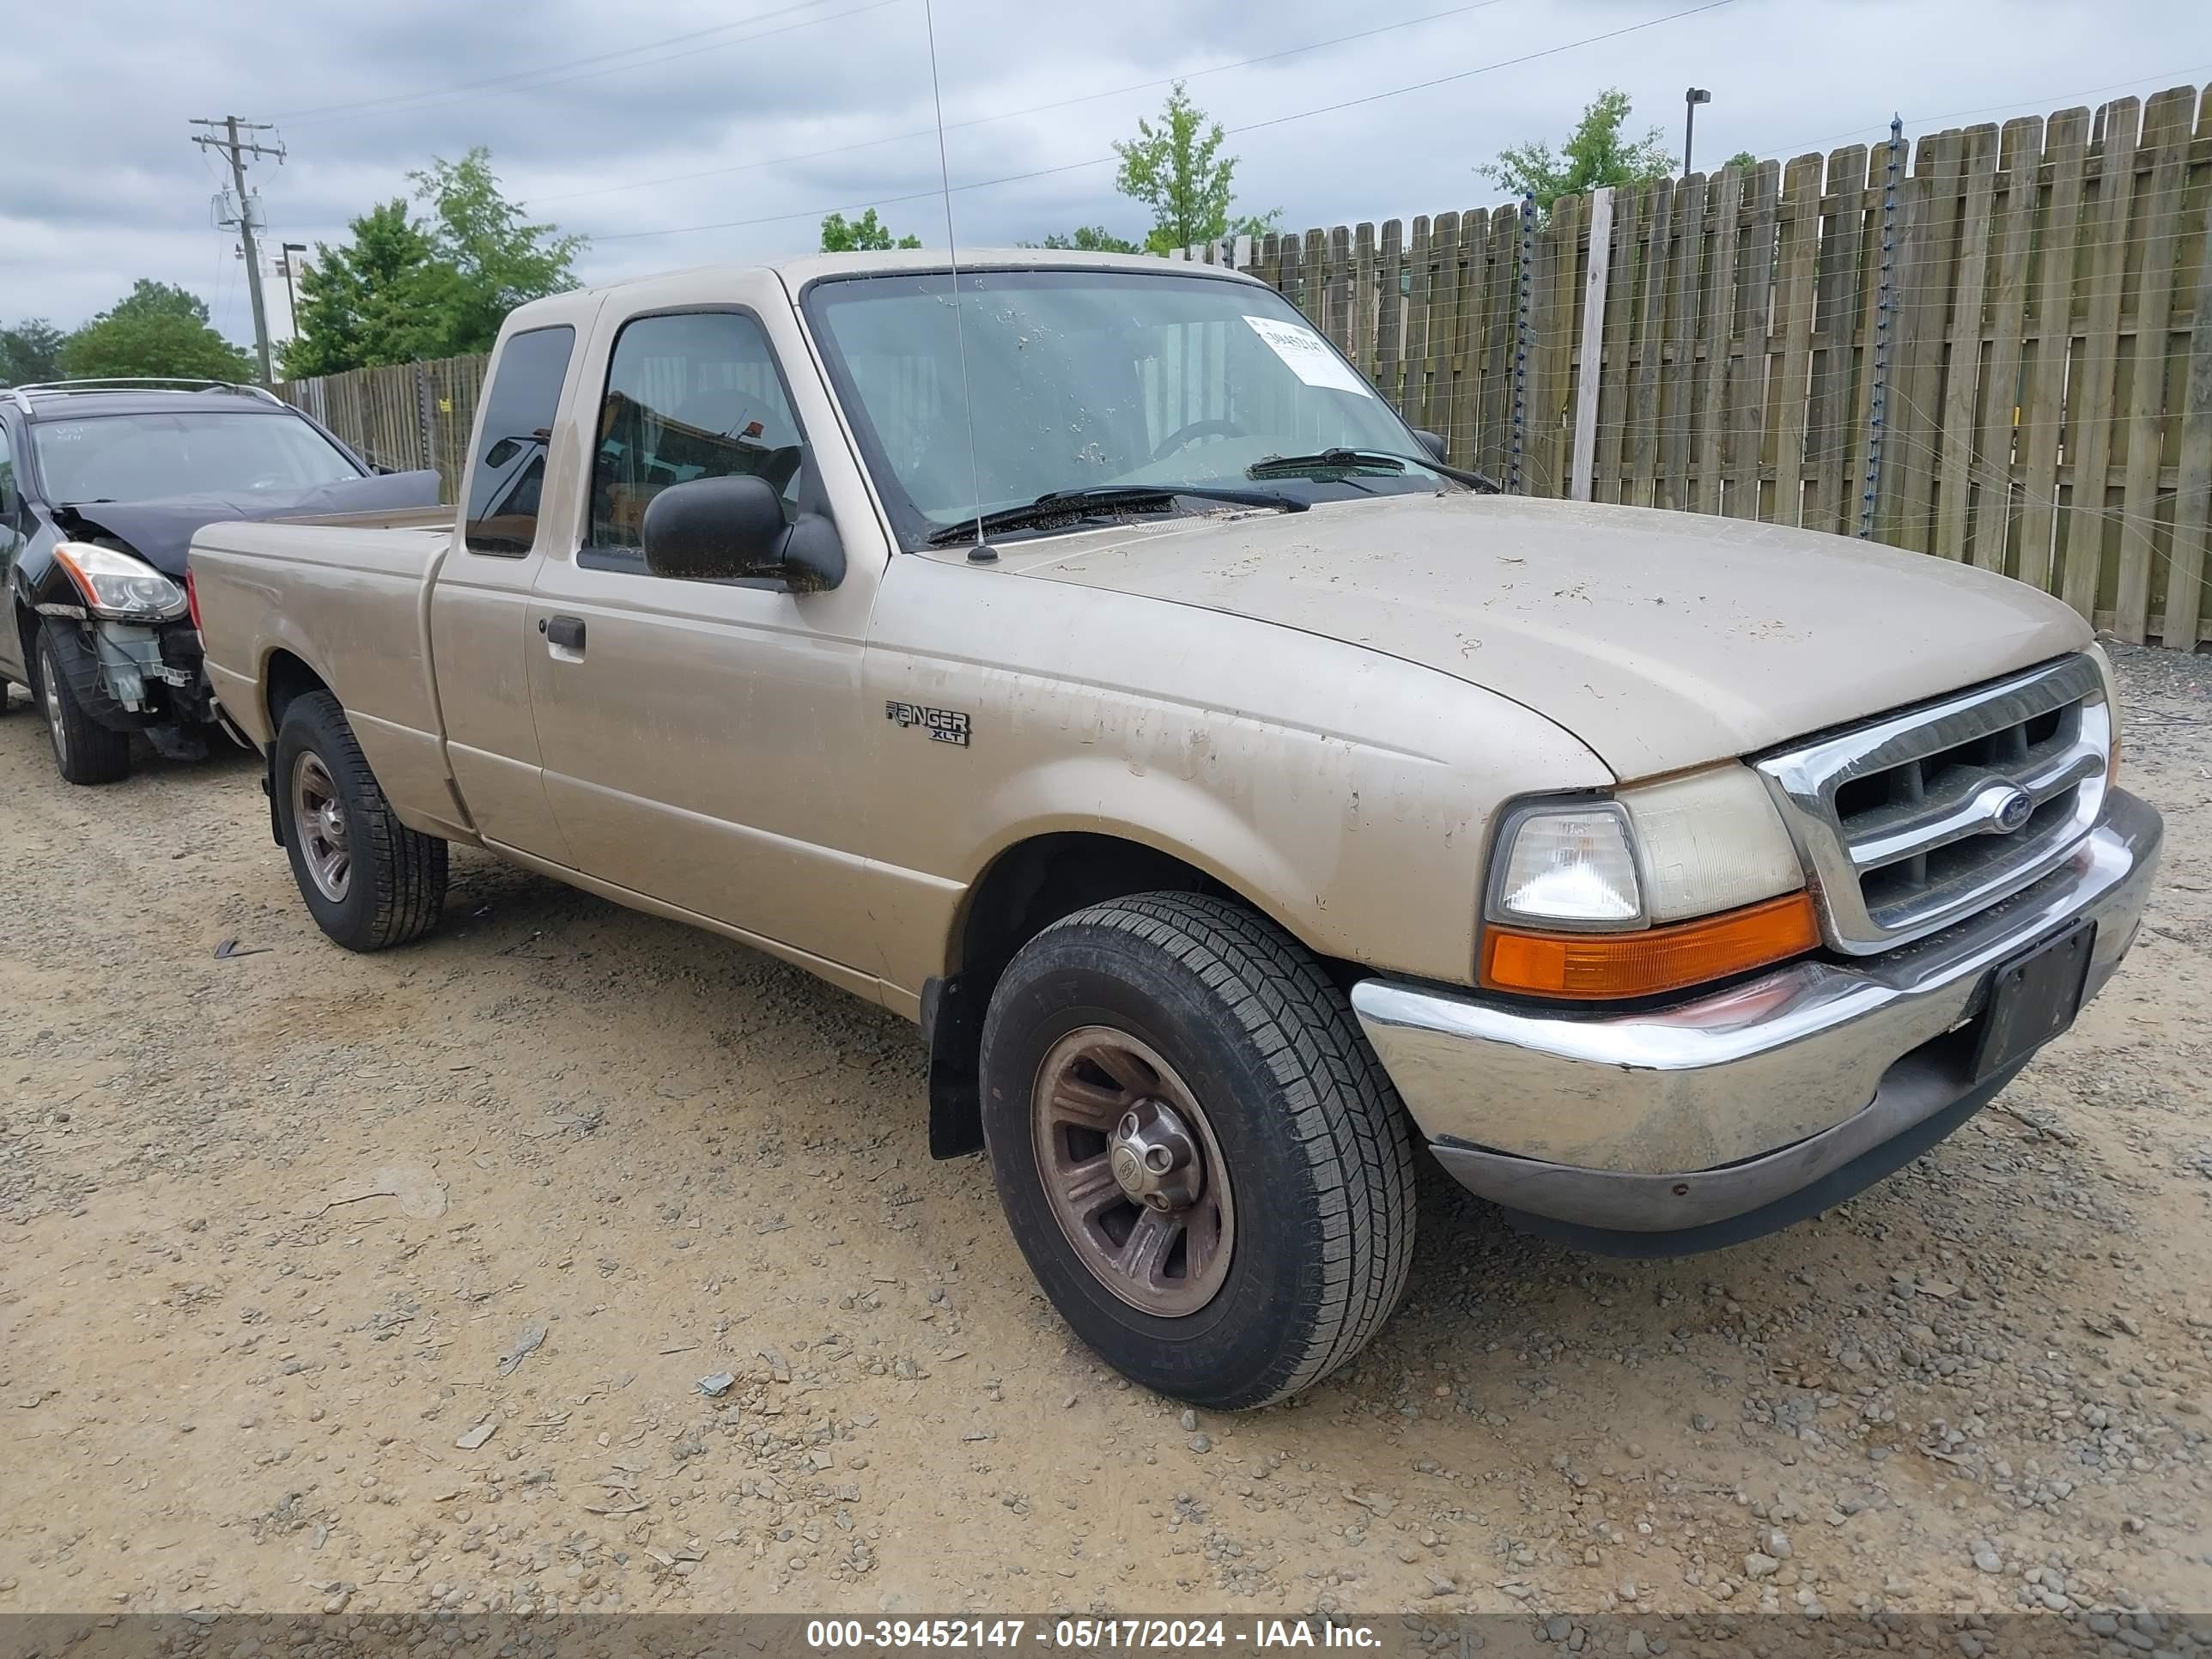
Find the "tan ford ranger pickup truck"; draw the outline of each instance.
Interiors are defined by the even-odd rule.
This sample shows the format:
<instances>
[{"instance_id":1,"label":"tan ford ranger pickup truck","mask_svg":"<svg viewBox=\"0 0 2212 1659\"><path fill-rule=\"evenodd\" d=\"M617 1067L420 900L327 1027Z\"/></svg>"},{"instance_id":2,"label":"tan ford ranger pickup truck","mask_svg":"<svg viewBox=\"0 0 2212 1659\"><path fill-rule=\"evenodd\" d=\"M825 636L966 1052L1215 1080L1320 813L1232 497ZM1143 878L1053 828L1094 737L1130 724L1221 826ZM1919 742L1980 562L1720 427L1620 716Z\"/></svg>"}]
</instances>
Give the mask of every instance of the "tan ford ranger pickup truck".
<instances>
[{"instance_id":1,"label":"tan ford ranger pickup truck","mask_svg":"<svg viewBox=\"0 0 2212 1659\"><path fill-rule=\"evenodd\" d=\"M2162 835L2158 813L2120 788L2113 677L2081 619L2051 598L1984 571L1869 544L1711 516L1509 498L1449 468L1276 293L1227 270L1138 258L1015 252L949 271L940 255L891 253L687 272L529 303L501 331L455 525L216 525L190 559L208 666L223 708L266 754L274 827L316 921L352 950L401 945L435 924L453 842L771 952L922 1024L933 1151L987 1151L1013 1233L1048 1295L1087 1344L1139 1382L1209 1407L1254 1407L1310 1386L1353 1356L1399 1301L1413 1244L1415 1146L1521 1225L1591 1250L1659 1255L1735 1243L1836 1204L1931 1146L1991 1098L2110 976L2135 936Z\"/></svg>"}]
</instances>

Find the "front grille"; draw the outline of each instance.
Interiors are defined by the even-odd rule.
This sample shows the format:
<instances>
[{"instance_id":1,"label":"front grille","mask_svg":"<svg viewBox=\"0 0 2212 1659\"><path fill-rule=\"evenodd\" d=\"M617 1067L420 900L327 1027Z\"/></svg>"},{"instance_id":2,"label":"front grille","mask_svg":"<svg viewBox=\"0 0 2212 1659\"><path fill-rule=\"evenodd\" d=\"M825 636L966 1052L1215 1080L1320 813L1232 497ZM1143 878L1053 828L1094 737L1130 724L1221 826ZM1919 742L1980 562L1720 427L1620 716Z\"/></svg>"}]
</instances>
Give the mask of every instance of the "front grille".
<instances>
[{"instance_id":1,"label":"front grille","mask_svg":"<svg viewBox=\"0 0 2212 1659\"><path fill-rule=\"evenodd\" d=\"M2027 886L2061 862L2096 821L2107 785L2113 726L2101 675L2091 657L2075 656L1761 758L1755 763L1784 815L1818 891L1829 944L1844 952L1869 955L1935 932Z\"/></svg>"}]
</instances>

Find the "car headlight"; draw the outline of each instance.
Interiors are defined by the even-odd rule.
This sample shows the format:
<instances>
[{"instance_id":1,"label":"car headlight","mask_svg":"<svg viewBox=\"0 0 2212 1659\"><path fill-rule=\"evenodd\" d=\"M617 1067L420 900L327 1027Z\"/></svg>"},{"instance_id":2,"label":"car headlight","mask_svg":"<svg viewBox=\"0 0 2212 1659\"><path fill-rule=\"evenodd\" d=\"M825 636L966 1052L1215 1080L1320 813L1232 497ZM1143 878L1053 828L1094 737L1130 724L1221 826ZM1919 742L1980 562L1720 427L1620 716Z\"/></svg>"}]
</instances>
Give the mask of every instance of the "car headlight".
<instances>
[{"instance_id":1,"label":"car headlight","mask_svg":"<svg viewBox=\"0 0 2212 1659\"><path fill-rule=\"evenodd\" d=\"M56 561L70 578L93 615L110 620L146 623L169 620L185 614L188 605L185 593L179 585L133 555L91 544L64 540L53 548Z\"/></svg>"},{"instance_id":2,"label":"car headlight","mask_svg":"<svg viewBox=\"0 0 2212 1659\"><path fill-rule=\"evenodd\" d=\"M2108 654L2101 644L2093 641L2087 648L2087 653L2096 666L2102 684L2106 714L2110 736L2106 771L2106 788L2116 787L2120 772L2122 742L2120 719L2120 702L2115 672Z\"/></svg>"},{"instance_id":3,"label":"car headlight","mask_svg":"<svg viewBox=\"0 0 2212 1659\"><path fill-rule=\"evenodd\" d=\"M1598 799L1525 802L1507 814L1496 843L1477 977L1488 988L1565 997L1621 997L1650 994L1740 972L1803 952L1819 943L1818 921L1795 848L1762 783L1747 768L1731 763Z\"/></svg>"},{"instance_id":4,"label":"car headlight","mask_svg":"<svg viewBox=\"0 0 2212 1659\"><path fill-rule=\"evenodd\" d=\"M1501 833L1492 905L1492 918L1563 928L1616 928L1642 925L1645 915L1627 811L1616 801L1592 801L1517 808Z\"/></svg>"}]
</instances>

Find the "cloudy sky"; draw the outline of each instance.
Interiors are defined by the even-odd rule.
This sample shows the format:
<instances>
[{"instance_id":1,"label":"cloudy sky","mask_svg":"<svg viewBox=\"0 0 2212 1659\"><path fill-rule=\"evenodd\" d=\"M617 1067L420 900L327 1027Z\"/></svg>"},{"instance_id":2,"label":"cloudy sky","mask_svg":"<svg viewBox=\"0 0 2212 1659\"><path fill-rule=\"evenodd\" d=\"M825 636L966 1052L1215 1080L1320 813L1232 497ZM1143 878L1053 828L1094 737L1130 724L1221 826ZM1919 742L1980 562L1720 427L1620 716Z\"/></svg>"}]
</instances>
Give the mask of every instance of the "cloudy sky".
<instances>
[{"instance_id":1,"label":"cloudy sky","mask_svg":"<svg viewBox=\"0 0 2212 1659\"><path fill-rule=\"evenodd\" d=\"M408 169L484 144L510 191L541 216L595 238L580 269L588 280L811 248L823 212L878 204L893 228L944 241L923 0L229 0L195 8L165 0L89 0L16 9L7 46L13 143L0 172L0 323L40 314L71 326L147 275L194 289L234 339L251 337L243 264L209 214L217 164L190 143L190 117L234 114L273 122L289 160L255 168L271 242L339 240L350 216L404 190ZM1472 169L1510 142L1562 136L1595 91L1616 85L1677 144L1686 84L1713 89L1698 120L1698 155L1709 163L1741 148L1778 157L1879 136L1894 108L1914 127L1996 118L2212 78L2212 8L2201 0L933 0L956 228L963 244L1004 244L1091 222L1141 236L1144 213L1114 193L1109 144L1158 106L1174 76L1232 132L1241 209L1280 208L1293 228L1471 207L1496 194ZM271 329L286 331L282 283L270 283Z\"/></svg>"}]
</instances>

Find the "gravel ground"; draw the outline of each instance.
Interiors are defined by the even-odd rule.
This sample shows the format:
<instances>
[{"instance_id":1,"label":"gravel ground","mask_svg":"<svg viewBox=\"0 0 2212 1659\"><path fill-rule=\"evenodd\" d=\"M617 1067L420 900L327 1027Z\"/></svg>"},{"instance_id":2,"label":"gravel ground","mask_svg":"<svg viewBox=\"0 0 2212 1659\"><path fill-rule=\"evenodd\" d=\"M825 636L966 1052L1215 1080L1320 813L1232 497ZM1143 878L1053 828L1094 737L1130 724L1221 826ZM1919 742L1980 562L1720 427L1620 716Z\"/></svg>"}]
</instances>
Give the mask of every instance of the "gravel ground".
<instances>
[{"instance_id":1,"label":"gravel ground","mask_svg":"<svg viewBox=\"0 0 2212 1659\"><path fill-rule=\"evenodd\" d=\"M2212 1046L2212 663L2124 650L2128 780L2169 814L2166 869L2141 945L2105 996L1996 1105L1891 1182L1810 1224L1710 1257L1645 1265L1594 1260L1516 1236L1439 1176L1428 1180L1411 1299L1354 1370L1292 1404L1243 1418L1199 1417L1124 1385L1077 1346L1033 1288L975 1160L933 1164L925 1150L922 1049L912 1029L755 953L462 854L446 927L422 946L368 959L326 945L298 902L247 761L143 769L112 790L63 787L23 705L0 732L0 1611L1133 1610L1518 1612L1563 1644L1582 1613L1660 1624L1669 1615L2066 1613L2120 1653L2175 1642L2154 1613L2212 1607L2212 1505L2203 1408L2212 1399L2212 1127L2202 1085Z\"/></svg>"}]
</instances>

